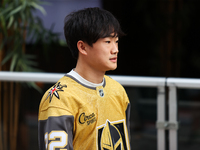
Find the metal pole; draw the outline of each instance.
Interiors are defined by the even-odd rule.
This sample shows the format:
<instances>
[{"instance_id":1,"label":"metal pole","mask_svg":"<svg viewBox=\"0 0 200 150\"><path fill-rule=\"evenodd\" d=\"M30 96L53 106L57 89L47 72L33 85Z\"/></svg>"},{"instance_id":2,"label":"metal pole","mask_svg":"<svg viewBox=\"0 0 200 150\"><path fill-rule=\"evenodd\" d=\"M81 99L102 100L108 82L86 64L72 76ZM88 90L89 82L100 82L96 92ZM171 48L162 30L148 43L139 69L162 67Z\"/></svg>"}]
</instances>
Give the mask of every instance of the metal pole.
<instances>
[{"instance_id":1,"label":"metal pole","mask_svg":"<svg viewBox=\"0 0 200 150\"><path fill-rule=\"evenodd\" d=\"M158 87L157 104L157 150L165 150L166 143L165 142L165 88L163 85L162 87Z\"/></svg>"},{"instance_id":2,"label":"metal pole","mask_svg":"<svg viewBox=\"0 0 200 150\"><path fill-rule=\"evenodd\" d=\"M178 128L177 115L177 90L176 86L169 86L169 124L170 122L169 131L169 150L178 150L178 139L177 132Z\"/></svg>"}]
</instances>

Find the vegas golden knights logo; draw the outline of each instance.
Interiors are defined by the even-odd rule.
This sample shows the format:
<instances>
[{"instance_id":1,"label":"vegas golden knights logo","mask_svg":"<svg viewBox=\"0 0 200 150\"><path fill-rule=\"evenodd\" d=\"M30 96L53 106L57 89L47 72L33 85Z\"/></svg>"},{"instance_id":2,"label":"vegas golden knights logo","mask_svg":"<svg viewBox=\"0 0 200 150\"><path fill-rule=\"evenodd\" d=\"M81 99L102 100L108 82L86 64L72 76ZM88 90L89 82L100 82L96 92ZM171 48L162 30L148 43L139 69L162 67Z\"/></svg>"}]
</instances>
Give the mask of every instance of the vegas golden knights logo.
<instances>
[{"instance_id":1,"label":"vegas golden knights logo","mask_svg":"<svg viewBox=\"0 0 200 150\"><path fill-rule=\"evenodd\" d=\"M101 150L127 150L126 139L126 135L124 127L123 121L115 123L111 123L108 119L103 127L99 127L98 130L98 149Z\"/></svg>"}]
</instances>

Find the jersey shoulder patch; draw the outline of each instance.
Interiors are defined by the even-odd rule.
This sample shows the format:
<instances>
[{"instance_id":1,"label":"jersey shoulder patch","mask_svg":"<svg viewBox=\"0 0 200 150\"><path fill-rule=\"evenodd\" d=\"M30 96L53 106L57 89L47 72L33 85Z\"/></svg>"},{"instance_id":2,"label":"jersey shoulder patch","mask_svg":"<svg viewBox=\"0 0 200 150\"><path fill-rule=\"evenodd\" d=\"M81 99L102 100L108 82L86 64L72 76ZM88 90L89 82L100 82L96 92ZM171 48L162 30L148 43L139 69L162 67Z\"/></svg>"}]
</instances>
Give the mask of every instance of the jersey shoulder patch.
<instances>
[{"instance_id":1,"label":"jersey shoulder patch","mask_svg":"<svg viewBox=\"0 0 200 150\"><path fill-rule=\"evenodd\" d=\"M49 99L49 103L51 103L53 97L57 97L55 98L60 99L59 93L64 91L64 88L67 88L67 85L66 84L62 84L59 82L57 83L48 91L48 96L47 94L46 100Z\"/></svg>"}]
</instances>

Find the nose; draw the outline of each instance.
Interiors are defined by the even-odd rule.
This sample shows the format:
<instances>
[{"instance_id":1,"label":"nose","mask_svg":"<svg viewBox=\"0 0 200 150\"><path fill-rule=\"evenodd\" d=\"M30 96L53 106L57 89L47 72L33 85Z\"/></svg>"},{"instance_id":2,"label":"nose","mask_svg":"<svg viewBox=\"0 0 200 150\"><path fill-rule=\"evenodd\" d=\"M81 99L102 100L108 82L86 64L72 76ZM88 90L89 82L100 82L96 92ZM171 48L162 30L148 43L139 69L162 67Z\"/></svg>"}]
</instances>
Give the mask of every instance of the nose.
<instances>
[{"instance_id":1,"label":"nose","mask_svg":"<svg viewBox=\"0 0 200 150\"><path fill-rule=\"evenodd\" d=\"M112 49L111 53L113 54L117 54L119 52L118 47L118 43L114 43L112 47Z\"/></svg>"}]
</instances>

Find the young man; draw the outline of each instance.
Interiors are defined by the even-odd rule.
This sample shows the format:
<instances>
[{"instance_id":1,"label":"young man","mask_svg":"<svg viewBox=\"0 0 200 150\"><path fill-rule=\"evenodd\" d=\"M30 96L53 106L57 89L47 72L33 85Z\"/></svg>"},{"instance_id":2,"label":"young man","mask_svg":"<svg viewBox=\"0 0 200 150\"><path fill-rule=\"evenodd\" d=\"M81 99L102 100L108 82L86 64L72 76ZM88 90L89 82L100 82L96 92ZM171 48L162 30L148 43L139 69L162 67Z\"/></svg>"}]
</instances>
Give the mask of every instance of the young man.
<instances>
[{"instance_id":1,"label":"young man","mask_svg":"<svg viewBox=\"0 0 200 150\"><path fill-rule=\"evenodd\" d=\"M42 150L120 150L130 150L130 145L129 139L130 133L129 127L130 105L129 100L123 87L117 82L105 75L106 71L116 69L117 65L118 46L119 36L123 35L118 22L114 16L108 11L97 8L88 8L74 12L67 16L65 20L64 32L67 43L74 57L77 58L77 66L64 76L52 87L45 93L41 101L39 109L39 149Z\"/></svg>"}]
</instances>

